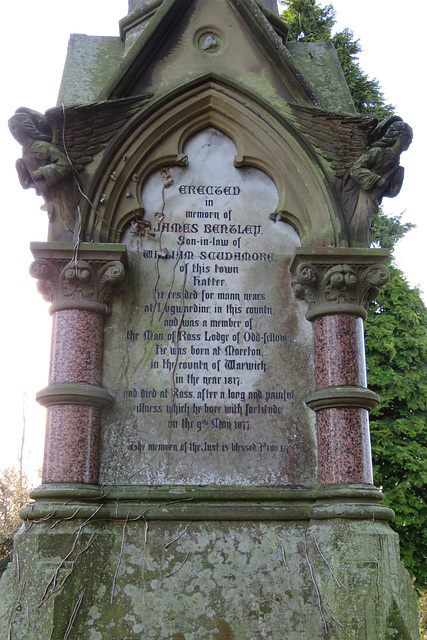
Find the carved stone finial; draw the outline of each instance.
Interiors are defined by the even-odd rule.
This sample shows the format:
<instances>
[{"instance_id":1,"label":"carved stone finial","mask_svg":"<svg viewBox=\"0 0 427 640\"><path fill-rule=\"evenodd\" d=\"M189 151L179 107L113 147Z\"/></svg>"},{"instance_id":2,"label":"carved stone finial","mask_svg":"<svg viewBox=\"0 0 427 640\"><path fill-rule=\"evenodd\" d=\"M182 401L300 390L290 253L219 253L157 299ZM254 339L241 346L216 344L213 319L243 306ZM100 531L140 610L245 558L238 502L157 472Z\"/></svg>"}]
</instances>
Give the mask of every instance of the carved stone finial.
<instances>
[{"instance_id":1,"label":"carved stone finial","mask_svg":"<svg viewBox=\"0 0 427 640\"><path fill-rule=\"evenodd\" d=\"M382 250L366 250L329 248L304 252L303 248L298 251L291 265L291 270L295 277L293 288L295 296L305 301L308 306L307 319L312 320L319 316L324 315L345 313L365 318L369 304L378 296L380 288L389 281L389 270L383 265L389 252Z\"/></svg>"},{"instance_id":2,"label":"carved stone finial","mask_svg":"<svg viewBox=\"0 0 427 640\"><path fill-rule=\"evenodd\" d=\"M51 312L67 309L82 309L106 315L110 313L112 300L117 291L118 285L123 282L125 275L124 259L125 251L122 245L114 245L110 250L97 252L95 245L80 245L78 255L74 257L68 245L61 250L55 248L49 249L49 243L34 243L32 249L36 259L30 266L30 273L33 277L38 279L38 289L45 299L52 303Z\"/></svg>"}]
</instances>

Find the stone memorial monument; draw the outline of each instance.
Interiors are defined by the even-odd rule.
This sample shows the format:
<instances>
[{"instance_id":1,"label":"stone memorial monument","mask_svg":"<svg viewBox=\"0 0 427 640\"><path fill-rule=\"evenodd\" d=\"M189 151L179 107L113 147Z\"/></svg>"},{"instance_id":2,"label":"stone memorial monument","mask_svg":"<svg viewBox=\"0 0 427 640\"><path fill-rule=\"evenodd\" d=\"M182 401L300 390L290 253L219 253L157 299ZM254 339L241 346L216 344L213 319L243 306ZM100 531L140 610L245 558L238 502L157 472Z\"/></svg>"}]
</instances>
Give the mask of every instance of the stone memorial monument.
<instances>
[{"instance_id":1,"label":"stone memorial monument","mask_svg":"<svg viewBox=\"0 0 427 640\"><path fill-rule=\"evenodd\" d=\"M15 556L1 582L0 629L4 640L151 640L284 640L416 640L417 634L416 598L399 556L398 537L389 526L394 514L381 504L382 494L373 484L368 414L380 399L366 387L363 326L366 310L388 278L386 251L370 248L369 227L383 196L397 195L404 177L399 155L411 144L412 130L397 116L383 122L356 113L333 47L325 43L287 43L287 25L280 20L274 0L129 0L129 14L120 22L120 37L71 36L57 107L42 114L22 107L9 119L11 132L24 148L17 166L20 183L43 197L49 230L47 242L33 243L31 273L50 306L53 323L49 382L36 398L48 410L42 483L22 513L23 525L15 540Z\"/></svg>"}]
</instances>

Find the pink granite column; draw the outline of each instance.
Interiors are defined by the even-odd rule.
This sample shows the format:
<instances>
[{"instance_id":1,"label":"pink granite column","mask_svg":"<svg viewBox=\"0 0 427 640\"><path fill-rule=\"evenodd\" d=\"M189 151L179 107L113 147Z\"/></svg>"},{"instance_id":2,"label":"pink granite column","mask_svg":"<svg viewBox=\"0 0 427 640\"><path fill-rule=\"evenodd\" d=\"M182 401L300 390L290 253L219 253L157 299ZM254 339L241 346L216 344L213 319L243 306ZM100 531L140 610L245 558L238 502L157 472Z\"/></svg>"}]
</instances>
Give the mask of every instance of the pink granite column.
<instances>
[{"instance_id":1,"label":"pink granite column","mask_svg":"<svg viewBox=\"0 0 427 640\"><path fill-rule=\"evenodd\" d=\"M96 484L98 479L99 434L101 423L101 407L74 403L48 405L43 472L43 483L66 482ZM97 313L78 309L69 309L53 313L52 340L49 385L82 384L100 386L102 378L103 342L103 317Z\"/></svg>"},{"instance_id":2,"label":"pink granite column","mask_svg":"<svg viewBox=\"0 0 427 640\"><path fill-rule=\"evenodd\" d=\"M369 417L367 409L348 406L342 407L331 407L317 410L317 424L319 471L319 484L341 483L365 484L373 482L369 427ZM366 373L363 322L361 318L346 314L320 316L313 321L315 353L316 386L318 390L336 387L359 387L366 388Z\"/></svg>"},{"instance_id":3,"label":"pink granite column","mask_svg":"<svg viewBox=\"0 0 427 640\"><path fill-rule=\"evenodd\" d=\"M295 295L306 302L308 307L306 318L313 324L316 390L306 397L306 404L316 412L318 451L318 478L320 484L372 484L373 480L369 426L369 411L379 403L379 397L367 388L363 324L370 301L375 299L379 292L379 288L389 280L389 273L384 264L388 253L382 250L333 247L315 249L297 249L290 268L295 277L293 287Z\"/></svg>"},{"instance_id":4,"label":"pink granite column","mask_svg":"<svg viewBox=\"0 0 427 640\"><path fill-rule=\"evenodd\" d=\"M47 417L43 472L42 480L44 484L58 483L97 484L99 468L99 448L102 408L110 404L113 399L110 393L102 387L103 341L104 317L109 313L115 287L123 280L125 248L121 245L78 245L78 258L73 257L76 248L58 243L37 243L31 247L36 258L31 268L31 274L39 279L39 289L52 303L51 310L53 321L49 384L37 394L37 400L47 408Z\"/></svg>"}]
</instances>

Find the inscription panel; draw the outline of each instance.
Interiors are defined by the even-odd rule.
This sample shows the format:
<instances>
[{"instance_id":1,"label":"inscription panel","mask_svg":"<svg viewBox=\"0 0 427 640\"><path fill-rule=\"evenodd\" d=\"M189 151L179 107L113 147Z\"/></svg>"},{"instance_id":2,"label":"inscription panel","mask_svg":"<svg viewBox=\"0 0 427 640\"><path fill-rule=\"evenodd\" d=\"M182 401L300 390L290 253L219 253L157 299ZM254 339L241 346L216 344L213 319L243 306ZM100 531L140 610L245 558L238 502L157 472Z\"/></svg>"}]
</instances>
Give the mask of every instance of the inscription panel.
<instances>
[{"instance_id":1,"label":"inscription panel","mask_svg":"<svg viewBox=\"0 0 427 640\"><path fill-rule=\"evenodd\" d=\"M134 221L123 239L129 250L130 283L126 295L116 303L106 331L104 384L117 398L104 422L101 461L101 483L278 485L315 484L316 460L313 415L302 399L314 385L312 334L301 307L291 294L289 262L300 240L292 227L269 216L277 208L278 196L274 182L259 169L234 167L235 147L230 139L212 128L195 135L187 145L188 167L175 167L153 174L144 185L142 196L145 216Z\"/></svg>"}]
</instances>

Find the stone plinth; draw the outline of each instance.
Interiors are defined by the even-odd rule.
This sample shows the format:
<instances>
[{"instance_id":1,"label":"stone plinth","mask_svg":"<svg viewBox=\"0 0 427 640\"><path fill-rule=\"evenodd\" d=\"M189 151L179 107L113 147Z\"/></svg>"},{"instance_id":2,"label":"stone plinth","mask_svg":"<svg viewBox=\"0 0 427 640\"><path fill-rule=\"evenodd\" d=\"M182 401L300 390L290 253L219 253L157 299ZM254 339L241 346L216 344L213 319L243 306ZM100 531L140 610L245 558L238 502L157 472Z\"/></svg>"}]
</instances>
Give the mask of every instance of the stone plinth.
<instances>
[{"instance_id":1,"label":"stone plinth","mask_svg":"<svg viewBox=\"0 0 427 640\"><path fill-rule=\"evenodd\" d=\"M150 637L167 640L266 638L277 640L373 638L390 638L391 628L396 637L416 639L416 595L411 589L410 580L399 559L398 538L389 526L390 510L380 506L380 492L364 487L337 487L320 490L254 489L141 488L117 487L100 489L57 485L35 491L36 507L24 514L31 519L16 538L17 560L3 577L3 594L20 584L26 587L18 591L12 612L6 612L0 599L0 629L6 639L9 628L14 638L62 639L69 628L71 640L107 637L116 639Z\"/></svg>"}]
</instances>

